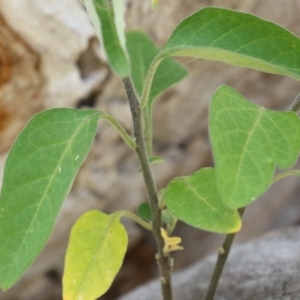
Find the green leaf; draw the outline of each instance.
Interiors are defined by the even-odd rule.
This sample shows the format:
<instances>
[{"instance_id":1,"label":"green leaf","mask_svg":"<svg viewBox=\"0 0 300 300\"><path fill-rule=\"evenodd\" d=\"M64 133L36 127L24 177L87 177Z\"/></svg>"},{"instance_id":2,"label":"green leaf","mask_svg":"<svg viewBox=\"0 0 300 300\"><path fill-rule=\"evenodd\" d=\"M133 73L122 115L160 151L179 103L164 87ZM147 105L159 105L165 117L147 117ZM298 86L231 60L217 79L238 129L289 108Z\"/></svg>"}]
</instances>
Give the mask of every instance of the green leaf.
<instances>
[{"instance_id":1,"label":"green leaf","mask_svg":"<svg viewBox=\"0 0 300 300\"><path fill-rule=\"evenodd\" d=\"M168 209L163 209L162 212L162 220L163 222L166 226L167 231L170 235L173 232L176 226L178 220L177 219Z\"/></svg>"},{"instance_id":2,"label":"green leaf","mask_svg":"<svg viewBox=\"0 0 300 300\"><path fill-rule=\"evenodd\" d=\"M285 75L300 80L300 42L299 38L288 31L277 25L259 18L253 15L221 8L207 7L195 13L179 24L163 48L158 59L169 56L188 56L210 60L219 61L242 67L246 67L270 73Z\"/></svg>"},{"instance_id":3,"label":"green leaf","mask_svg":"<svg viewBox=\"0 0 300 300\"><path fill-rule=\"evenodd\" d=\"M168 209L163 209L162 212L162 217L163 223L167 225L171 225L178 220L172 215Z\"/></svg>"},{"instance_id":4,"label":"green leaf","mask_svg":"<svg viewBox=\"0 0 300 300\"><path fill-rule=\"evenodd\" d=\"M141 96L143 87L148 70L153 60L159 52L158 48L154 44L147 36L147 35L140 31L131 31L126 33L127 47L131 63L131 77L137 93ZM168 88L181 80L189 74L186 69L172 59L165 59L158 68L156 74L155 72L153 83L151 87L148 105L151 107L153 102L156 97Z\"/></svg>"},{"instance_id":5,"label":"green leaf","mask_svg":"<svg viewBox=\"0 0 300 300\"><path fill-rule=\"evenodd\" d=\"M159 156L153 156L149 158L149 163L152 165L164 162L165 160L163 157Z\"/></svg>"},{"instance_id":6,"label":"green leaf","mask_svg":"<svg viewBox=\"0 0 300 300\"><path fill-rule=\"evenodd\" d=\"M19 135L11 149L5 165L3 183L0 200L0 284L2 289L6 290L14 284L42 250L48 239L54 223L63 201L68 193L77 172L85 158L91 146L96 131L98 118L101 113L95 110L52 109L44 111L34 116Z\"/></svg>"},{"instance_id":7,"label":"green leaf","mask_svg":"<svg viewBox=\"0 0 300 300\"><path fill-rule=\"evenodd\" d=\"M225 206L221 200L216 186L215 171L213 168L204 168L189 176L176 178L169 183L166 189L165 198L166 204L171 213L180 220L194 227L205 230L218 233L231 233L240 230L241 226L241 220L239 214L236 210L232 210Z\"/></svg>"},{"instance_id":8,"label":"green leaf","mask_svg":"<svg viewBox=\"0 0 300 300\"><path fill-rule=\"evenodd\" d=\"M125 228L120 222L120 214L107 215L99 211L94 210L86 213L79 218L73 227L70 238L65 261L65 269L63 279L63 300L93 300L103 295L109 288L122 265L126 251L128 242L128 238Z\"/></svg>"},{"instance_id":9,"label":"green leaf","mask_svg":"<svg viewBox=\"0 0 300 300\"><path fill-rule=\"evenodd\" d=\"M95 28L97 36L99 39L104 49L110 65L115 72L122 77L127 77L130 73L130 68L129 57L126 48L126 42L124 28L125 28L124 13L125 9L122 0L83 0L90 18Z\"/></svg>"},{"instance_id":10,"label":"green leaf","mask_svg":"<svg viewBox=\"0 0 300 300\"><path fill-rule=\"evenodd\" d=\"M138 208L138 215L147 221L152 221L152 215L150 205L147 203L141 203Z\"/></svg>"},{"instance_id":11,"label":"green leaf","mask_svg":"<svg viewBox=\"0 0 300 300\"><path fill-rule=\"evenodd\" d=\"M259 197L271 184L276 166L282 169L289 168L296 163L300 148L300 120L296 113L292 112L277 112L269 110L254 104L248 101L235 90L226 86L221 86L214 94L211 102L209 130L216 170L217 184L222 201L228 206L232 208L236 208L243 207L249 204Z\"/></svg>"},{"instance_id":12,"label":"green leaf","mask_svg":"<svg viewBox=\"0 0 300 300\"><path fill-rule=\"evenodd\" d=\"M187 76L188 74L187 70L175 61L169 58L165 59L158 67L157 71L155 73L156 67L151 75L151 80L146 80L147 72L152 62L155 58L159 51L152 41L142 32L138 31L131 31L126 34L127 44L127 48L129 53L131 64L131 77L136 91L139 96L141 96L143 91L143 86L147 91L147 105L142 101L141 105L143 109L143 113L146 135L148 139L146 142L148 153L152 157L152 109L154 101L158 95Z\"/></svg>"}]
</instances>

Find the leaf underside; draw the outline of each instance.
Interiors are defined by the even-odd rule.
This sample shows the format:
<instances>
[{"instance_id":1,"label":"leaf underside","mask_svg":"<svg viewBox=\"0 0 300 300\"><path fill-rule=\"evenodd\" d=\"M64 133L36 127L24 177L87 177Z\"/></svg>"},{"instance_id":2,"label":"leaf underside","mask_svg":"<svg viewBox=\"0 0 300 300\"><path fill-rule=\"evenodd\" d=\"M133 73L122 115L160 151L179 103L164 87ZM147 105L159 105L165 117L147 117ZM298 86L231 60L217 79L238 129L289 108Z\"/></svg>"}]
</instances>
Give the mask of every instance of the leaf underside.
<instances>
[{"instance_id":1,"label":"leaf underside","mask_svg":"<svg viewBox=\"0 0 300 300\"><path fill-rule=\"evenodd\" d=\"M126 42L124 28L125 28L124 17L124 6L121 0L113 0L111 6L108 0L85 0L84 3L90 18L95 28L97 35L106 54L109 63L111 67L116 73L122 77L128 76L130 72L130 66L128 54L126 48Z\"/></svg>"},{"instance_id":2,"label":"leaf underside","mask_svg":"<svg viewBox=\"0 0 300 300\"><path fill-rule=\"evenodd\" d=\"M208 7L198 11L179 24L163 48L159 56L161 58L169 56L190 56L209 60L220 61L237 66L251 68L269 73L286 75L296 79L300 79L300 39L295 35L278 25L259 18L253 15L226 9L212 7Z\"/></svg>"}]
</instances>

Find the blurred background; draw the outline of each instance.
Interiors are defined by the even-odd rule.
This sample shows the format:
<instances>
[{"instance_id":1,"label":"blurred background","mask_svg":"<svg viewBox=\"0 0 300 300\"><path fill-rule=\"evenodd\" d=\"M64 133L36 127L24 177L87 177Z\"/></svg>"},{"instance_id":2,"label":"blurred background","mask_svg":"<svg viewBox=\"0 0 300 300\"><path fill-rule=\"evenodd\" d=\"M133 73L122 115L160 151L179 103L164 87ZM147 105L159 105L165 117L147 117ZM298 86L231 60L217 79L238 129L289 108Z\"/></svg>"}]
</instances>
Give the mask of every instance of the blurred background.
<instances>
[{"instance_id":1,"label":"blurred background","mask_svg":"<svg viewBox=\"0 0 300 300\"><path fill-rule=\"evenodd\" d=\"M83 7L78 0L0 0L0 180L8 151L19 131L34 114L44 109L58 107L95 108L114 115L128 131L132 132L131 116L120 79L110 71ZM154 153L165 158L165 162L152 166L159 190L176 176L190 174L202 167L213 165L207 129L207 118L209 102L212 94L220 84L226 84L235 88L252 102L277 110L286 110L300 91L300 84L292 79L229 66L221 63L186 58L177 60L189 69L190 76L160 96L154 107ZM0 291L0 300L61 300L61 279L65 252L71 227L79 216L87 210L96 208L108 213L121 209L136 211L137 206L146 199L145 191L136 156L123 142L113 128L101 121L93 146L75 181L72 189L64 204L50 239L42 253L14 287L5 293ZM151 0L125 0L127 29L143 29L161 47L178 23L193 12L205 6L220 6L252 13L280 24L300 36L299 18L300 4L299 0L192 0L161 0L156 10L151 10ZM277 183L258 201L249 207L244 218L243 230L237 235L237 243L249 240L275 229L290 225L300 225L300 187L297 178L290 178ZM122 268L110 290L100 299L111 300L156 276L155 245L151 234L129 220L123 220L130 237L129 248ZM189 266L206 255L215 252L222 241L223 236L200 231L179 223L174 234L182 237L185 250L174 253L175 270Z\"/></svg>"}]
</instances>

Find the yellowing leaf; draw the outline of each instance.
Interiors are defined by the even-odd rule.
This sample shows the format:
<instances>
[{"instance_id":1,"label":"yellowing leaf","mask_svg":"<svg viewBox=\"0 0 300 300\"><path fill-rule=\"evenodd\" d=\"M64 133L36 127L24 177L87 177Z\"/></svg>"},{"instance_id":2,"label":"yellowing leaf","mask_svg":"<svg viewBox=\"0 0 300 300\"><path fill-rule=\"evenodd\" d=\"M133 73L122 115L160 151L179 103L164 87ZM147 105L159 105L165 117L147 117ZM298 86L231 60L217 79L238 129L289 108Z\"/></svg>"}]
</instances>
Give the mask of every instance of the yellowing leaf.
<instances>
[{"instance_id":1,"label":"yellowing leaf","mask_svg":"<svg viewBox=\"0 0 300 300\"><path fill-rule=\"evenodd\" d=\"M86 213L76 222L72 230L65 262L65 269L63 279L63 300L94 300L102 295L107 291L119 270L121 266L127 249L128 239L124 226L120 222L120 214L107 215L99 211L94 210Z\"/></svg>"}]
</instances>

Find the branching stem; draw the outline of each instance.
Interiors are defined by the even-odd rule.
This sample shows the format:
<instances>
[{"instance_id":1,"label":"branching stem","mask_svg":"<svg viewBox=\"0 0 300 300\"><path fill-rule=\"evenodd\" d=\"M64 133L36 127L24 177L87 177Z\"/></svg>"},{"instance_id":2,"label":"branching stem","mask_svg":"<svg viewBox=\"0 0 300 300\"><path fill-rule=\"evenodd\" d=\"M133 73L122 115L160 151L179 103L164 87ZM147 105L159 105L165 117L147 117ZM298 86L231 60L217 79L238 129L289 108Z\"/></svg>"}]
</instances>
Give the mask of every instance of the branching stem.
<instances>
[{"instance_id":1,"label":"branching stem","mask_svg":"<svg viewBox=\"0 0 300 300\"><path fill-rule=\"evenodd\" d=\"M147 192L152 214L152 231L156 241L158 249L157 258L160 274L163 298L165 300L172 300L172 290L171 279L172 263L170 255L165 256L163 252L164 245L164 241L159 230L162 226L162 211L158 204L158 195L150 167L149 160L145 144L144 130L142 124L142 114L141 107L134 90L133 86L129 77L127 77L122 79L129 103L132 115L133 122L134 134L136 141L136 146L135 150L137 154L140 164Z\"/></svg>"},{"instance_id":2,"label":"branching stem","mask_svg":"<svg viewBox=\"0 0 300 300\"><path fill-rule=\"evenodd\" d=\"M236 233L232 233L234 234L228 234L225 239L223 244L219 251L218 256L217 262L215 266L214 270L210 283L207 294L206 295L205 300L213 300L222 272L228 257L233 241L235 237ZM241 217L243 216L245 209L246 208L240 208L239 211Z\"/></svg>"}]
</instances>

